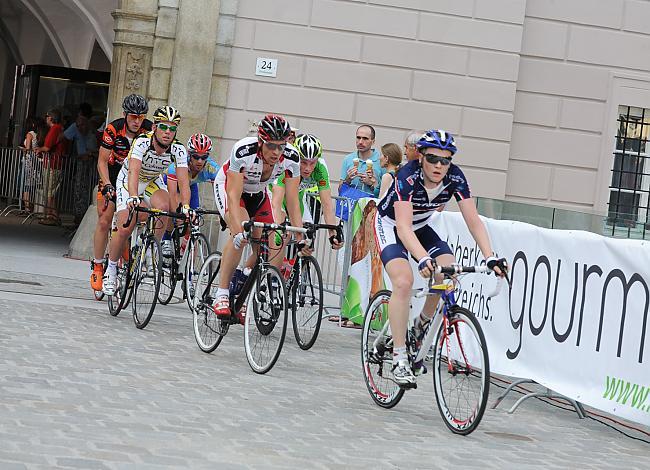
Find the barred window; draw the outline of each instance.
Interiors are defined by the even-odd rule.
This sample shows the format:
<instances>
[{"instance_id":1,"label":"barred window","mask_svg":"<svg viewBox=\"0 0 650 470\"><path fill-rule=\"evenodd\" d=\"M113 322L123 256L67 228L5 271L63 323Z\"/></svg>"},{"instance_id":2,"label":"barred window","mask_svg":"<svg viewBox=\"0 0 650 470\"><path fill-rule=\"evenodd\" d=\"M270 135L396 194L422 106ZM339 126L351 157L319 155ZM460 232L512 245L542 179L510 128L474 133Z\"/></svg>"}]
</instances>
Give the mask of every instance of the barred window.
<instances>
[{"instance_id":1,"label":"barred window","mask_svg":"<svg viewBox=\"0 0 650 470\"><path fill-rule=\"evenodd\" d=\"M618 127L615 150L613 156L612 177L611 179L606 230L608 234L622 236L627 232L627 237L638 238L646 238L646 231L650 237L650 166L647 162L648 156L648 136L650 132L650 109L627 106L619 106Z\"/></svg>"}]
</instances>

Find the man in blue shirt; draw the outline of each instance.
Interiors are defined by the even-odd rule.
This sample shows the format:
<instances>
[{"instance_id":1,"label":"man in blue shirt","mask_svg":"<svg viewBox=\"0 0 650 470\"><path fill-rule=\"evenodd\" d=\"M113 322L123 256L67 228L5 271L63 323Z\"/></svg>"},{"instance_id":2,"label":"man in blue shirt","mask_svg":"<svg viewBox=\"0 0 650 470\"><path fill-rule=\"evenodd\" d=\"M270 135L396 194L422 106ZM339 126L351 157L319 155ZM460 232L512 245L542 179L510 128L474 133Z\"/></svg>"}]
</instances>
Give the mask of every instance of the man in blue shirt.
<instances>
[{"instance_id":1,"label":"man in blue shirt","mask_svg":"<svg viewBox=\"0 0 650 470\"><path fill-rule=\"evenodd\" d=\"M378 197L379 193L381 178L386 171L380 167L380 154L378 150L372 148L375 141L375 131L373 127L369 125L361 125L356 132L356 143L357 151L351 153L344 158L341 170L341 181L355 188L368 194L369 197Z\"/></svg>"}]
</instances>

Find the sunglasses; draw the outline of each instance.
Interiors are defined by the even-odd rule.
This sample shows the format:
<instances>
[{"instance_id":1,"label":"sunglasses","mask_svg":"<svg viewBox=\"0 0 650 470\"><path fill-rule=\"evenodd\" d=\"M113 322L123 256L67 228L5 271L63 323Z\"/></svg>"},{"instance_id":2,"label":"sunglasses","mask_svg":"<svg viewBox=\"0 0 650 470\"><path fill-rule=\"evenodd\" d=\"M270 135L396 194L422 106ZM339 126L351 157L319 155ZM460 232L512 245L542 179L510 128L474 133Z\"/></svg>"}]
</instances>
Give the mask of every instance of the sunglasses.
<instances>
[{"instance_id":1,"label":"sunglasses","mask_svg":"<svg viewBox=\"0 0 650 470\"><path fill-rule=\"evenodd\" d=\"M432 154L424 154L424 157L428 163L433 164L441 163L444 166L450 165L451 161L451 158L443 157Z\"/></svg>"},{"instance_id":2,"label":"sunglasses","mask_svg":"<svg viewBox=\"0 0 650 470\"><path fill-rule=\"evenodd\" d=\"M159 123L158 122L157 127L163 131L167 131L168 130L172 132L176 132L177 128L177 126L175 125L169 125L161 123Z\"/></svg>"},{"instance_id":3,"label":"sunglasses","mask_svg":"<svg viewBox=\"0 0 650 470\"><path fill-rule=\"evenodd\" d=\"M144 119L146 116L146 114L140 114L128 113L127 116L128 116L135 119Z\"/></svg>"},{"instance_id":4,"label":"sunglasses","mask_svg":"<svg viewBox=\"0 0 650 470\"><path fill-rule=\"evenodd\" d=\"M201 160L206 160L210 157L209 156L208 154L202 155L195 153L190 153L190 157L194 159Z\"/></svg>"},{"instance_id":5,"label":"sunglasses","mask_svg":"<svg viewBox=\"0 0 650 470\"><path fill-rule=\"evenodd\" d=\"M279 150L283 151L286 147L286 143L277 144L269 142L263 141L263 142L267 147L269 150L274 151Z\"/></svg>"}]
</instances>

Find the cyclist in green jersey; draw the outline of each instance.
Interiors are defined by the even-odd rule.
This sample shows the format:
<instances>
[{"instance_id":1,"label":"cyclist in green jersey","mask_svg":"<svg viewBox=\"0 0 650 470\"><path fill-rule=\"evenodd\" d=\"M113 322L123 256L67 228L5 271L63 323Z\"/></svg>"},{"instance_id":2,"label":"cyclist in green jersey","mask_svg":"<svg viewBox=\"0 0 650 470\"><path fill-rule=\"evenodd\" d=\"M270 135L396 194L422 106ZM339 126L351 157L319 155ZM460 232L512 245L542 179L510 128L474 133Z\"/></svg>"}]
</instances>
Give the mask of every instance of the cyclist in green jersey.
<instances>
[{"instance_id":1,"label":"cyclist in green jersey","mask_svg":"<svg viewBox=\"0 0 650 470\"><path fill-rule=\"evenodd\" d=\"M309 210L305 210L306 198L310 189L316 187L319 195L325 222L332 225L337 224L331 190L328 169L322 156L322 145L319 139L311 134L301 134L296 137L294 146L298 151L300 158L300 172L299 197L301 214L303 222L314 222ZM282 222L286 219L284 173L274 182L272 190L272 200L273 212L276 217L276 221ZM330 229L330 241L333 249L339 249L343 246L343 242L335 238L336 232Z\"/></svg>"}]
</instances>

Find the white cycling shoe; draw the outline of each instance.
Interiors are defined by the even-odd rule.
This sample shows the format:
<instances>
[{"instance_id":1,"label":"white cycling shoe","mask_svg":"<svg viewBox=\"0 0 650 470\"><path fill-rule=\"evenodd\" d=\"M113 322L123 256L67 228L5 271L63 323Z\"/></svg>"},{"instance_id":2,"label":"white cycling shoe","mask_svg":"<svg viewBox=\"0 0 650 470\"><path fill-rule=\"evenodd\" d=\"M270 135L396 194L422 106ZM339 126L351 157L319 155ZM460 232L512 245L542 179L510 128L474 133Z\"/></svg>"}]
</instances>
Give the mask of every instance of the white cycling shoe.
<instances>
[{"instance_id":1,"label":"white cycling shoe","mask_svg":"<svg viewBox=\"0 0 650 470\"><path fill-rule=\"evenodd\" d=\"M103 277L103 287L102 289L105 295L109 296L113 296L117 289L118 281L117 277L117 273L112 273L107 272Z\"/></svg>"}]
</instances>

